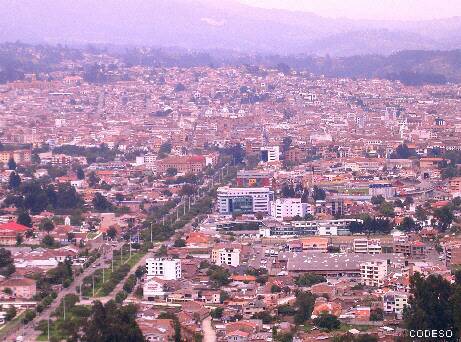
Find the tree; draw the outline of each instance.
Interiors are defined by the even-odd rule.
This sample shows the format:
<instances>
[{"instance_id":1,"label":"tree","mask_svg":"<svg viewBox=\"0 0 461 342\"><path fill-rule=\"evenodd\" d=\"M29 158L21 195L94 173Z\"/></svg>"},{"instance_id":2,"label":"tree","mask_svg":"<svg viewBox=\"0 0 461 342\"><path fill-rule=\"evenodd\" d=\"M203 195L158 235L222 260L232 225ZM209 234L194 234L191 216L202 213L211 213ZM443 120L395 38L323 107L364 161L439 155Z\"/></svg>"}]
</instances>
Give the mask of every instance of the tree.
<instances>
[{"instance_id":1,"label":"tree","mask_svg":"<svg viewBox=\"0 0 461 342\"><path fill-rule=\"evenodd\" d=\"M19 246L22 244L23 240L22 234L18 233L16 235L16 245Z\"/></svg>"},{"instance_id":2,"label":"tree","mask_svg":"<svg viewBox=\"0 0 461 342\"><path fill-rule=\"evenodd\" d=\"M379 212L384 216L388 217L392 217L395 215L394 212L394 207L391 202L383 201L379 206Z\"/></svg>"},{"instance_id":3,"label":"tree","mask_svg":"<svg viewBox=\"0 0 461 342\"><path fill-rule=\"evenodd\" d=\"M10 321L16 316L17 312L16 308L14 306L10 306L6 311L5 319L6 321Z\"/></svg>"},{"instance_id":4,"label":"tree","mask_svg":"<svg viewBox=\"0 0 461 342\"><path fill-rule=\"evenodd\" d=\"M371 203L374 205L379 205L384 202L385 202L385 198L381 195L376 195L378 196L372 196L371 199Z\"/></svg>"},{"instance_id":5,"label":"tree","mask_svg":"<svg viewBox=\"0 0 461 342\"><path fill-rule=\"evenodd\" d=\"M339 329L339 328L341 324L337 317L333 315L329 314L325 314L323 313L318 317L316 317L313 321L314 324L318 327L330 331L334 330Z\"/></svg>"},{"instance_id":6,"label":"tree","mask_svg":"<svg viewBox=\"0 0 461 342\"><path fill-rule=\"evenodd\" d=\"M283 289L279 286L275 284L274 283L271 287L270 291L272 292L270 293L280 293L282 290Z\"/></svg>"},{"instance_id":7,"label":"tree","mask_svg":"<svg viewBox=\"0 0 461 342\"><path fill-rule=\"evenodd\" d=\"M111 226L107 231L107 237L112 238L110 239L115 239L117 235L117 231L115 227Z\"/></svg>"},{"instance_id":8,"label":"tree","mask_svg":"<svg viewBox=\"0 0 461 342\"><path fill-rule=\"evenodd\" d=\"M221 287L230 283L230 275L227 269L224 268L220 266L214 265L212 265L207 272L208 277L209 276L210 280L214 282L216 286Z\"/></svg>"},{"instance_id":9,"label":"tree","mask_svg":"<svg viewBox=\"0 0 461 342\"><path fill-rule=\"evenodd\" d=\"M421 228L421 226L417 224L416 223L411 217L404 217L404 218L398 228L403 231L407 232L414 231L419 231Z\"/></svg>"},{"instance_id":10,"label":"tree","mask_svg":"<svg viewBox=\"0 0 461 342\"><path fill-rule=\"evenodd\" d=\"M44 231L49 234L53 229L54 231L54 224L50 219L46 218L44 218L39 225L39 229L43 231Z\"/></svg>"},{"instance_id":11,"label":"tree","mask_svg":"<svg viewBox=\"0 0 461 342\"><path fill-rule=\"evenodd\" d=\"M374 308L376 309L372 309L370 313L370 321L382 321L384 318L384 313L383 309L379 308Z\"/></svg>"},{"instance_id":12,"label":"tree","mask_svg":"<svg viewBox=\"0 0 461 342\"><path fill-rule=\"evenodd\" d=\"M92 307L91 314L87 322L83 328L83 335L80 340L83 342L101 342L118 341L122 342L141 341L139 342L145 341L143 335L136 322L137 307L131 304L124 306L119 306L113 301L109 301L104 305L98 301L94 301Z\"/></svg>"},{"instance_id":13,"label":"tree","mask_svg":"<svg viewBox=\"0 0 461 342\"><path fill-rule=\"evenodd\" d=\"M419 273L415 273L410 279L410 295L409 304L404 310L403 316L406 329L411 330L433 330L454 330L454 322L452 314L452 307L451 298L453 291L450 283L439 275L430 274L426 279ZM461 303L455 303L458 305Z\"/></svg>"},{"instance_id":14,"label":"tree","mask_svg":"<svg viewBox=\"0 0 461 342\"><path fill-rule=\"evenodd\" d=\"M412 204L414 203L413 197L409 196L406 196L405 201L404 199L403 205L407 207Z\"/></svg>"},{"instance_id":15,"label":"tree","mask_svg":"<svg viewBox=\"0 0 461 342\"><path fill-rule=\"evenodd\" d=\"M172 177L176 175L177 175L178 171L176 168L173 168L171 167L166 170L166 174L167 176Z\"/></svg>"},{"instance_id":16,"label":"tree","mask_svg":"<svg viewBox=\"0 0 461 342\"><path fill-rule=\"evenodd\" d=\"M21 179L18 173L17 173L13 171L13 172L10 173L9 180L9 188L15 190L17 190L19 187L21 183Z\"/></svg>"},{"instance_id":17,"label":"tree","mask_svg":"<svg viewBox=\"0 0 461 342\"><path fill-rule=\"evenodd\" d=\"M295 192L294 189L293 184L284 184L281 189L282 198L283 197L288 198L294 197L295 196Z\"/></svg>"},{"instance_id":18,"label":"tree","mask_svg":"<svg viewBox=\"0 0 461 342\"><path fill-rule=\"evenodd\" d=\"M49 235L46 235L42 240L42 244L47 247L53 247L55 245L55 241L53 237Z\"/></svg>"},{"instance_id":19,"label":"tree","mask_svg":"<svg viewBox=\"0 0 461 342\"><path fill-rule=\"evenodd\" d=\"M77 179L81 180L85 179L85 175L83 169L80 167L78 167L76 171L76 173Z\"/></svg>"},{"instance_id":20,"label":"tree","mask_svg":"<svg viewBox=\"0 0 461 342\"><path fill-rule=\"evenodd\" d=\"M325 200L326 196L325 190L316 186L314 186L313 191L313 198L315 201L324 200Z\"/></svg>"},{"instance_id":21,"label":"tree","mask_svg":"<svg viewBox=\"0 0 461 342\"><path fill-rule=\"evenodd\" d=\"M415 212L415 216L418 221L426 221L427 219L427 211L421 206L417 206Z\"/></svg>"},{"instance_id":22,"label":"tree","mask_svg":"<svg viewBox=\"0 0 461 342\"><path fill-rule=\"evenodd\" d=\"M99 183L100 182L100 178L98 177L94 171L93 171L91 172L90 172L87 178L88 184L91 188L95 188Z\"/></svg>"},{"instance_id":23,"label":"tree","mask_svg":"<svg viewBox=\"0 0 461 342\"><path fill-rule=\"evenodd\" d=\"M302 286L309 287L313 285L327 281L325 277L321 275L314 274L308 273L304 273L306 274L301 275L295 280L295 284L299 286Z\"/></svg>"},{"instance_id":24,"label":"tree","mask_svg":"<svg viewBox=\"0 0 461 342\"><path fill-rule=\"evenodd\" d=\"M282 141L282 150L283 152L287 152L290 148L292 144L292 138L290 137L284 137Z\"/></svg>"},{"instance_id":25,"label":"tree","mask_svg":"<svg viewBox=\"0 0 461 342\"><path fill-rule=\"evenodd\" d=\"M15 272L15 269L14 260L12 256L10 251L5 249L6 248L0 248L0 275L3 276L8 277Z\"/></svg>"},{"instance_id":26,"label":"tree","mask_svg":"<svg viewBox=\"0 0 461 342\"><path fill-rule=\"evenodd\" d=\"M435 217L438 221L437 227L440 231L444 232L451 224L454 219L454 216L452 208L448 205L435 209L434 211L434 215Z\"/></svg>"},{"instance_id":27,"label":"tree","mask_svg":"<svg viewBox=\"0 0 461 342\"><path fill-rule=\"evenodd\" d=\"M113 210L113 206L101 193L97 192L94 197L92 201L93 206L95 210L101 212L105 212Z\"/></svg>"},{"instance_id":28,"label":"tree","mask_svg":"<svg viewBox=\"0 0 461 342\"><path fill-rule=\"evenodd\" d=\"M31 228L32 226L32 220L28 212L24 211L23 210L18 216L16 221L17 223Z\"/></svg>"},{"instance_id":29,"label":"tree","mask_svg":"<svg viewBox=\"0 0 461 342\"><path fill-rule=\"evenodd\" d=\"M210 312L211 317L215 319L220 319L222 317L224 310L224 308L220 307L218 307L214 309Z\"/></svg>"},{"instance_id":30,"label":"tree","mask_svg":"<svg viewBox=\"0 0 461 342\"><path fill-rule=\"evenodd\" d=\"M174 243L174 247L185 247L186 245L186 244L185 240L181 239L176 239Z\"/></svg>"},{"instance_id":31,"label":"tree","mask_svg":"<svg viewBox=\"0 0 461 342\"><path fill-rule=\"evenodd\" d=\"M303 324L306 320L310 319L314 306L315 301L315 297L309 292L298 291L296 295L295 305L296 311L294 319L296 324Z\"/></svg>"},{"instance_id":32,"label":"tree","mask_svg":"<svg viewBox=\"0 0 461 342\"><path fill-rule=\"evenodd\" d=\"M7 165L9 170L16 170L17 166L16 162L15 162L14 158L10 158Z\"/></svg>"}]
</instances>

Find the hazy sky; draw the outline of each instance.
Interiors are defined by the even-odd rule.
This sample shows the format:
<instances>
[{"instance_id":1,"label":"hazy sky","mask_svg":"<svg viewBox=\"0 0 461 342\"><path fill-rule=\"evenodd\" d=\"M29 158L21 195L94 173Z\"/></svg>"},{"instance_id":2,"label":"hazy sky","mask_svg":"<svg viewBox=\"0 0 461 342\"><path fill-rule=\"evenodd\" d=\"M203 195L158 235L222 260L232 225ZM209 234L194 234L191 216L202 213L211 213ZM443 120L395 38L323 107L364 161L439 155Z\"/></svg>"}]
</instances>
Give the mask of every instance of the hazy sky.
<instances>
[{"instance_id":1,"label":"hazy sky","mask_svg":"<svg viewBox=\"0 0 461 342\"><path fill-rule=\"evenodd\" d=\"M312 12L321 16L334 17L345 17L355 19L383 19L416 20L451 17L456 16L461 16L461 0L238 0L242 3L265 8L278 8L299 11L297 10Z\"/></svg>"}]
</instances>

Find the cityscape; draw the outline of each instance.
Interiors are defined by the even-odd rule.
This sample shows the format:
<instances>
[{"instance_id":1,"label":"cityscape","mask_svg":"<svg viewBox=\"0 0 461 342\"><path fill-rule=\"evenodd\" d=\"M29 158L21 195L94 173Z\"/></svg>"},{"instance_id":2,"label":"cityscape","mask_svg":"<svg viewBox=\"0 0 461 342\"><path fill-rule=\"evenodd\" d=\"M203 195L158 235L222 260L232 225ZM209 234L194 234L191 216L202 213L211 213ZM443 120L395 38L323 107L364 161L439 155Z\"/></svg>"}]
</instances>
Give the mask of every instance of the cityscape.
<instances>
[{"instance_id":1,"label":"cityscape","mask_svg":"<svg viewBox=\"0 0 461 342\"><path fill-rule=\"evenodd\" d=\"M461 336L461 85L447 63L459 72L459 49L392 51L404 67L381 74L389 65L370 71L367 66L374 55L312 57L254 54L248 51L206 50L121 43L83 43L30 41L13 36L0 44L0 341L167 342L281 342L322 341L347 342L399 341L457 341ZM207 17L209 25L221 27L221 23ZM351 64L369 71L349 71Z\"/></svg>"}]
</instances>

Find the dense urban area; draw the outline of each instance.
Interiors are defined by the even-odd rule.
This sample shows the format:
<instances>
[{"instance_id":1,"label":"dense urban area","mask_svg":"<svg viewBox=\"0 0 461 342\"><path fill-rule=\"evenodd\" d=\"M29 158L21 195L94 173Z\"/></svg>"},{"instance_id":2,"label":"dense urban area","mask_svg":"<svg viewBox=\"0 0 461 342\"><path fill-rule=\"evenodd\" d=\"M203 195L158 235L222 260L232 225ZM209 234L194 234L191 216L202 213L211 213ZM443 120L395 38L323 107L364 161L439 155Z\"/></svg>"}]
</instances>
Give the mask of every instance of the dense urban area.
<instances>
[{"instance_id":1,"label":"dense urban area","mask_svg":"<svg viewBox=\"0 0 461 342\"><path fill-rule=\"evenodd\" d=\"M0 341L189 341L193 342L298 341L370 342L415 340L414 332L432 330L431 340L456 340L461 332L461 85L449 83L412 86L396 80L328 77L294 69L282 63L273 66L239 65L174 67L155 62L150 51L138 49L122 55L91 47L79 49L11 43L1 45L0 104Z\"/></svg>"}]
</instances>

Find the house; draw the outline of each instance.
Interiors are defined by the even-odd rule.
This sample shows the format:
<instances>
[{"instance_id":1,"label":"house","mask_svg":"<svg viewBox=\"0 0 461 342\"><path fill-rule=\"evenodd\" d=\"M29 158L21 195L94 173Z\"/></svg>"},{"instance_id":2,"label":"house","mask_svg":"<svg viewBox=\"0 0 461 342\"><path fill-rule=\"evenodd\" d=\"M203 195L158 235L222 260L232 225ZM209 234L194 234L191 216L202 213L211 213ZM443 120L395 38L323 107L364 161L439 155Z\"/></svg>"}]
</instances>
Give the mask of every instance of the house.
<instances>
[{"instance_id":1,"label":"house","mask_svg":"<svg viewBox=\"0 0 461 342\"><path fill-rule=\"evenodd\" d=\"M20 277L22 278L12 278L6 279L0 282L0 292L2 292L8 288L12 290L12 296L19 298L30 299L34 297L36 293L36 281L30 278L26 278Z\"/></svg>"},{"instance_id":2,"label":"house","mask_svg":"<svg viewBox=\"0 0 461 342\"><path fill-rule=\"evenodd\" d=\"M139 319L137 322L140 329L141 330L146 341L151 342L166 342L170 341L174 338L175 332L174 327L173 320L169 319L156 319L152 320Z\"/></svg>"}]
</instances>

